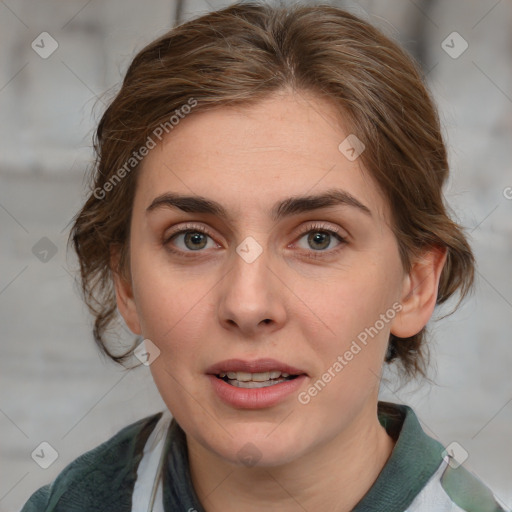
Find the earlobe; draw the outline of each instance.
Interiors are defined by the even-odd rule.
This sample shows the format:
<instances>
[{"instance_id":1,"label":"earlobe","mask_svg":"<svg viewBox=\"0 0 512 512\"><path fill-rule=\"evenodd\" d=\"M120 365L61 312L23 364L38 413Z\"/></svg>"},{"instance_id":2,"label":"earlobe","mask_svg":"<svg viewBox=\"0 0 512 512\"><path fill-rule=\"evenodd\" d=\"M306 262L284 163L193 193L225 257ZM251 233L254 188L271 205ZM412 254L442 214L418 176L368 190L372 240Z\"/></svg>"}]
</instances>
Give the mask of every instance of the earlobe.
<instances>
[{"instance_id":1,"label":"earlobe","mask_svg":"<svg viewBox=\"0 0 512 512\"><path fill-rule=\"evenodd\" d=\"M438 288L442 270L446 260L447 252L446 248L434 247L425 252L420 258L414 261L411 269L404 279L400 304L402 308L393 321L391 327L391 333L400 338L407 338L415 335L427 324L433 313L436 304L438 293Z\"/></svg>"},{"instance_id":2,"label":"earlobe","mask_svg":"<svg viewBox=\"0 0 512 512\"><path fill-rule=\"evenodd\" d=\"M133 333L137 335L141 335L141 329L138 314L135 303L131 278L123 276L118 267L119 257L117 251L111 253L111 267L116 296L117 307L126 324Z\"/></svg>"}]
</instances>

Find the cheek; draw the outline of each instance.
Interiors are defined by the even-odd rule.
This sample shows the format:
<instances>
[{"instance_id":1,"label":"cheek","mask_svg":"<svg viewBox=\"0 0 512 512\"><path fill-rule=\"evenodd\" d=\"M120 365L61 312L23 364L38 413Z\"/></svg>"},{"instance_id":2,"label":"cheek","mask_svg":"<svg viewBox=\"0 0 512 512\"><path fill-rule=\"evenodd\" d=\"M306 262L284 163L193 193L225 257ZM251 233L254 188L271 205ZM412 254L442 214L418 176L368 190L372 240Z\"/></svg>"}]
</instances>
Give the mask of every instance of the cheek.
<instances>
[{"instance_id":1,"label":"cheek","mask_svg":"<svg viewBox=\"0 0 512 512\"><path fill-rule=\"evenodd\" d=\"M366 259L365 264L355 265L328 280L316 282L314 287L304 279L301 286L296 286L294 290L307 306L304 315L298 315L304 338L310 341L311 356L321 361L316 378L329 382L329 387L340 399L361 387L373 388L381 371L392 321L396 314L396 295L395 290L397 277L391 265L379 260ZM325 393L325 399L332 393Z\"/></svg>"},{"instance_id":2,"label":"cheek","mask_svg":"<svg viewBox=\"0 0 512 512\"><path fill-rule=\"evenodd\" d=\"M168 351L172 350L179 354L186 354L184 350L178 350L184 344L191 351L200 340L199 332L206 332L204 323L209 314L208 293L216 281L210 276L204 275L198 276L185 269L173 268L164 261L165 257L151 255L151 251L147 250L133 256L132 263L132 277L134 289L134 298L142 330L143 336L150 339L162 350Z\"/></svg>"},{"instance_id":3,"label":"cheek","mask_svg":"<svg viewBox=\"0 0 512 512\"><path fill-rule=\"evenodd\" d=\"M327 280L315 280L313 286L310 280L306 279L297 282L294 287L294 292L303 304L307 315L301 315L302 319L308 318L312 319L311 327L318 334L323 333L322 338L344 341L355 338L358 334L374 324L392 305L396 297L389 271L385 272L382 267L369 263L364 265L347 268L346 272L331 275Z\"/></svg>"}]
</instances>

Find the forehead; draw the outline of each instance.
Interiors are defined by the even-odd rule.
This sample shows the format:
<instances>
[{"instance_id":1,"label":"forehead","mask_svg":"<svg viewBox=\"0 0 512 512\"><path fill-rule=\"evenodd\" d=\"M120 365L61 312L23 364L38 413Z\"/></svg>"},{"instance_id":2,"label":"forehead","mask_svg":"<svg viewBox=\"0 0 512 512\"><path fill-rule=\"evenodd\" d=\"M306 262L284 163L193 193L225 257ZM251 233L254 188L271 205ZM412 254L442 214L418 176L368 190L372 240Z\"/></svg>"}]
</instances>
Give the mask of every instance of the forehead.
<instances>
[{"instance_id":1,"label":"forehead","mask_svg":"<svg viewBox=\"0 0 512 512\"><path fill-rule=\"evenodd\" d=\"M278 200L292 196L317 195L327 190L342 189L370 208L378 218L388 219L388 208L380 191L359 158L349 159L345 151L347 137L353 135L330 103L320 98L304 93L280 93L249 107L223 107L208 111L196 112L183 119L143 160L139 175L136 202L146 208L156 196L170 191L188 195L199 195L223 204L235 218L257 211L270 211Z\"/></svg>"}]
</instances>

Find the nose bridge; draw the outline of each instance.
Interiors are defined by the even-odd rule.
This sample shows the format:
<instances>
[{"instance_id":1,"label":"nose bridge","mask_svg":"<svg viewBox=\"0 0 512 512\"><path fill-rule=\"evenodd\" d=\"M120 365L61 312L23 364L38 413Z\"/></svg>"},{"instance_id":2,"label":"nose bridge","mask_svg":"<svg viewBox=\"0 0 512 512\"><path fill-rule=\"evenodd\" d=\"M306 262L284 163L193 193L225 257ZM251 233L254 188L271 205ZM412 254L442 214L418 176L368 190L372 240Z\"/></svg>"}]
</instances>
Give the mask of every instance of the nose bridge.
<instances>
[{"instance_id":1,"label":"nose bridge","mask_svg":"<svg viewBox=\"0 0 512 512\"><path fill-rule=\"evenodd\" d=\"M231 263L233 266L232 270L231 289L241 298L249 299L257 294L261 295L260 300L266 293L270 284L268 264L269 264L269 254L266 244L265 247L261 244L252 236L248 236L237 246Z\"/></svg>"},{"instance_id":2,"label":"nose bridge","mask_svg":"<svg viewBox=\"0 0 512 512\"><path fill-rule=\"evenodd\" d=\"M219 299L219 320L225 324L235 325L248 332L255 330L259 324L267 324L269 319L276 323L282 322L284 315L284 309L279 292L276 286L275 277L269 267L270 263L270 254L265 244L260 244L253 236L248 236L238 245L229 262L230 268L221 288L221 295Z\"/></svg>"}]
</instances>

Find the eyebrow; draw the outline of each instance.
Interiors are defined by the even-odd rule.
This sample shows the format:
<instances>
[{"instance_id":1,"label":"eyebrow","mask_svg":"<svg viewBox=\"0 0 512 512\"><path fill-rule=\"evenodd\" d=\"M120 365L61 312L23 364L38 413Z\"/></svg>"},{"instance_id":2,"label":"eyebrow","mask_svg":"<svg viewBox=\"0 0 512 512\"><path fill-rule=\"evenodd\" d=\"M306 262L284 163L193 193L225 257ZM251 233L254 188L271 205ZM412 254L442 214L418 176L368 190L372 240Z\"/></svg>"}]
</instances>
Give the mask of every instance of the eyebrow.
<instances>
[{"instance_id":1,"label":"eyebrow","mask_svg":"<svg viewBox=\"0 0 512 512\"><path fill-rule=\"evenodd\" d=\"M280 201L272 207L270 215L274 222L290 216L334 206L349 206L371 217L372 213L368 207L346 191L339 189L331 189L317 195L293 196ZM176 208L188 213L201 213L214 215L229 221L234 219L220 203L201 196L180 195L175 193L167 192L155 198L145 211L150 212L159 208Z\"/></svg>"}]
</instances>

